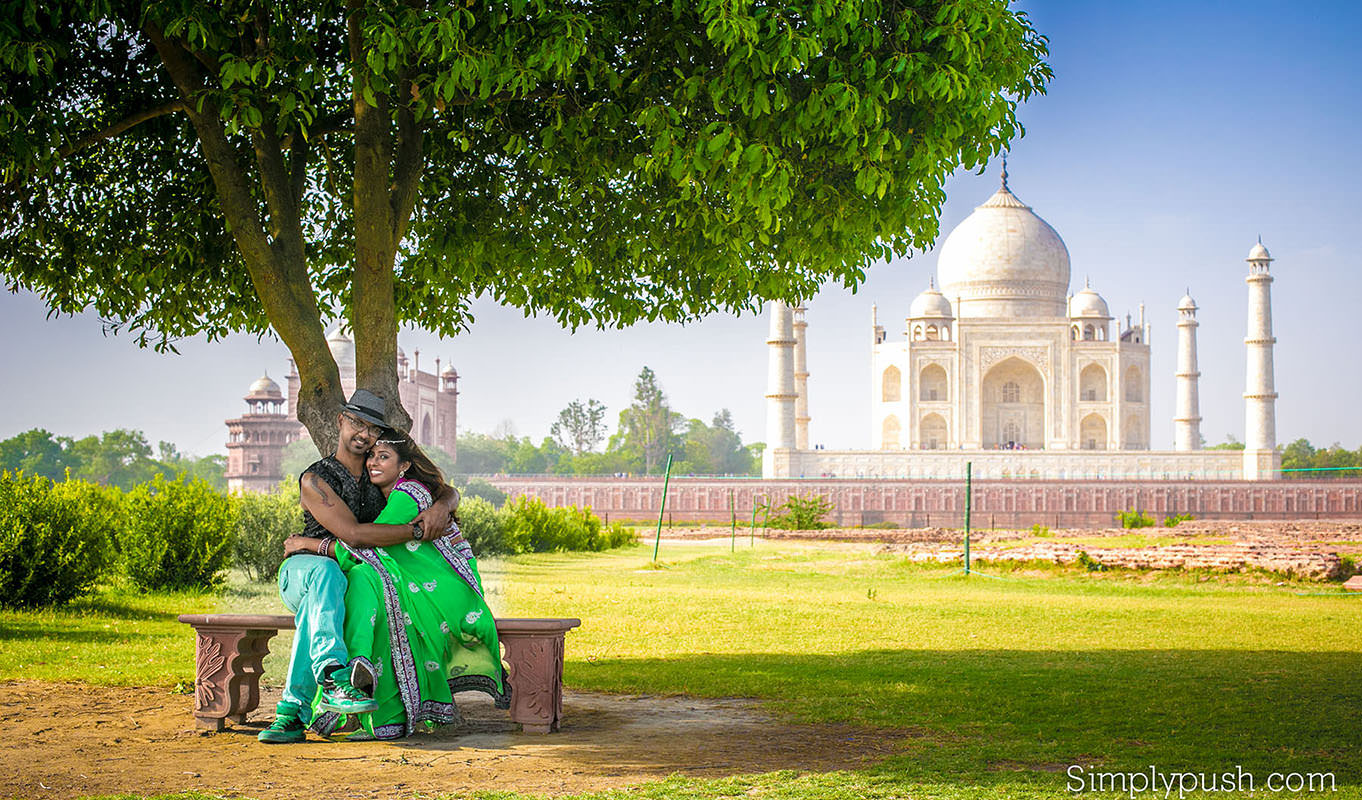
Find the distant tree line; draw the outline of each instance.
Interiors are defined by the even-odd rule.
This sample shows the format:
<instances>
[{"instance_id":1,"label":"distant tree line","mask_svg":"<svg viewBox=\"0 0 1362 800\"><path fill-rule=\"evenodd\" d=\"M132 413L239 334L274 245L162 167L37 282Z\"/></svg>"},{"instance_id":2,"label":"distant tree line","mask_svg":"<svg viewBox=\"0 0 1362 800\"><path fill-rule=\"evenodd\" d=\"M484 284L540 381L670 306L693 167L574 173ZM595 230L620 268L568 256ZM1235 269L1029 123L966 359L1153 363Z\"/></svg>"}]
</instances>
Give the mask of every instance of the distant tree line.
<instances>
[{"instance_id":1,"label":"distant tree line","mask_svg":"<svg viewBox=\"0 0 1362 800\"><path fill-rule=\"evenodd\" d=\"M457 472L463 474L556 474L567 475L662 474L669 454L673 459L672 474L716 474L749 475L758 474L762 444L744 444L727 409L717 411L708 424L697 418L687 418L672 409L653 371L645 365L634 384L633 403L619 413L617 430L607 437L605 422L607 408L596 399L574 400L560 412L548 435L536 446L529 437L472 433L459 436Z\"/></svg>"},{"instance_id":2,"label":"distant tree line","mask_svg":"<svg viewBox=\"0 0 1362 800\"><path fill-rule=\"evenodd\" d=\"M1284 446L1279 447L1284 478L1318 478L1359 476L1362 465L1362 446L1352 451L1336 442L1325 448L1315 448L1306 438L1299 438ZM1212 450L1243 450L1246 446L1232 435L1228 435L1226 442L1206 447Z\"/></svg>"},{"instance_id":3,"label":"distant tree line","mask_svg":"<svg viewBox=\"0 0 1362 800\"><path fill-rule=\"evenodd\" d=\"M161 441L154 452L141 431L120 429L80 438L56 436L44 429L35 428L0 442L0 470L21 471L27 476L42 476L54 481L64 481L69 471L71 478L126 490L151 480L158 475L173 479L182 474L190 478L201 478L219 492L226 489L225 470L227 456L220 454L198 457L182 455L172 443Z\"/></svg>"}]
</instances>

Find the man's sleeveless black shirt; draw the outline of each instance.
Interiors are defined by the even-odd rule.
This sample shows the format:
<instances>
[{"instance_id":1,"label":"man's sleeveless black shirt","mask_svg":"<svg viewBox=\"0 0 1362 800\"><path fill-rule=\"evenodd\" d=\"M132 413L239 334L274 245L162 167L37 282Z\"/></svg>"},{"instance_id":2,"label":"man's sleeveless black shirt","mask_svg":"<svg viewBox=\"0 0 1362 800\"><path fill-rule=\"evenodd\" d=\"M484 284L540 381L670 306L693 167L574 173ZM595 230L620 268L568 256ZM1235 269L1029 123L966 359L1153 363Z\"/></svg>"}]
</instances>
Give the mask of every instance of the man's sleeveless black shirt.
<instances>
[{"instance_id":1,"label":"man's sleeveless black shirt","mask_svg":"<svg viewBox=\"0 0 1362 800\"><path fill-rule=\"evenodd\" d=\"M358 523L370 523L378 517L385 505L383 491L371 483L366 470L358 479L332 455L311 464L300 476L300 483L310 472L332 488L354 515ZM304 536L320 538L331 535L305 508L304 513Z\"/></svg>"}]
</instances>

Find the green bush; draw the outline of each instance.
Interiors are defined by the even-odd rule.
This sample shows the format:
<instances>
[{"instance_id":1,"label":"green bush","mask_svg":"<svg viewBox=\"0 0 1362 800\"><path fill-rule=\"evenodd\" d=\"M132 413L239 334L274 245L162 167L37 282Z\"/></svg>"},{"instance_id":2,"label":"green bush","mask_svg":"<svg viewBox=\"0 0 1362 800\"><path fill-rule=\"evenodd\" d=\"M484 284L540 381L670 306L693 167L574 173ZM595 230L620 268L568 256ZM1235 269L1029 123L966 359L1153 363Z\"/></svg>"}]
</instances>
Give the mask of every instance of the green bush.
<instances>
[{"instance_id":1,"label":"green bush","mask_svg":"<svg viewBox=\"0 0 1362 800\"><path fill-rule=\"evenodd\" d=\"M462 498L479 498L489 502L494 508L499 508L506 502L507 494L483 478L471 478L465 487L461 489Z\"/></svg>"},{"instance_id":2,"label":"green bush","mask_svg":"<svg viewBox=\"0 0 1362 800\"><path fill-rule=\"evenodd\" d=\"M141 590L214 589L221 585L232 554L235 510L231 499L215 491L202 480L185 481L184 475L171 482L157 475L152 482L136 486L127 496L127 525L119 540L123 569L134 584Z\"/></svg>"},{"instance_id":3,"label":"green bush","mask_svg":"<svg viewBox=\"0 0 1362 800\"><path fill-rule=\"evenodd\" d=\"M790 496L781 507L784 512L770 517L769 527L777 529L794 530L818 530L832 527L832 523L826 520L827 515L836 507L822 495L810 494L803 496Z\"/></svg>"},{"instance_id":4,"label":"green bush","mask_svg":"<svg viewBox=\"0 0 1362 800\"><path fill-rule=\"evenodd\" d=\"M1156 523L1153 517L1139 510L1133 510L1129 511L1120 511L1116 513L1116 518L1121 527L1127 529L1135 529L1149 527L1154 527Z\"/></svg>"},{"instance_id":5,"label":"green bush","mask_svg":"<svg viewBox=\"0 0 1362 800\"><path fill-rule=\"evenodd\" d=\"M1086 551L1080 550L1077 554L1077 562L1088 571L1105 571L1106 566L1089 555Z\"/></svg>"},{"instance_id":6,"label":"green bush","mask_svg":"<svg viewBox=\"0 0 1362 800\"><path fill-rule=\"evenodd\" d=\"M513 543L507 537L507 512L499 510L490 502L482 497L465 495L460 501L457 514L461 531L477 556L513 554L518 551Z\"/></svg>"},{"instance_id":7,"label":"green bush","mask_svg":"<svg viewBox=\"0 0 1362 800\"><path fill-rule=\"evenodd\" d=\"M1039 523L1034 523L1031 530L1033 536L1039 538L1048 538L1053 535L1050 528Z\"/></svg>"},{"instance_id":8,"label":"green bush","mask_svg":"<svg viewBox=\"0 0 1362 800\"><path fill-rule=\"evenodd\" d=\"M458 514L461 531L477 555L565 551L600 551L631 544L637 539L631 528L619 523L606 525L588 509L573 507L549 508L539 498L521 497L498 509L482 497L468 497L460 502Z\"/></svg>"},{"instance_id":9,"label":"green bush","mask_svg":"<svg viewBox=\"0 0 1362 800\"><path fill-rule=\"evenodd\" d=\"M1165 516L1163 522L1163 526L1169 528L1177 526L1180 522L1195 520L1194 514L1186 513L1177 514Z\"/></svg>"},{"instance_id":10,"label":"green bush","mask_svg":"<svg viewBox=\"0 0 1362 800\"><path fill-rule=\"evenodd\" d=\"M274 580L284 556L283 542L288 536L303 531L303 521L297 482L287 479L281 484L279 493L273 495L248 493L235 498L236 514L234 554L236 563L253 581L264 582Z\"/></svg>"},{"instance_id":11,"label":"green bush","mask_svg":"<svg viewBox=\"0 0 1362 800\"><path fill-rule=\"evenodd\" d=\"M7 472L0 473L0 607L35 608L64 604L91 591L105 572L112 555L111 542L121 516L120 492L78 480L54 484L49 479Z\"/></svg>"}]
</instances>

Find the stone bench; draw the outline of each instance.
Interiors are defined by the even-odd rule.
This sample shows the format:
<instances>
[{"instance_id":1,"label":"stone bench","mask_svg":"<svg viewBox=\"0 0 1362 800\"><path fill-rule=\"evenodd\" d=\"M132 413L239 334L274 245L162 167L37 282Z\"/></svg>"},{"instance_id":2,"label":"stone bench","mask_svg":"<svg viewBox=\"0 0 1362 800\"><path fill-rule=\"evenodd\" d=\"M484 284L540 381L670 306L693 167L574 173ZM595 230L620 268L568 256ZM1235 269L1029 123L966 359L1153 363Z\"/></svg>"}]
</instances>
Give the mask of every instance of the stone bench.
<instances>
[{"instance_id":1,"label":"stone bench","mask_svg":"<svg viewBox=\"0 0 1362 800\"><path fill-rule=\"evenodd\" d=\"M194 716L201 727L220 732L228 721L240 724L259 706L262 661L268 650L268 643L280 630L296 628L293 615L223 614L184 614L177 618L192 627L196 634L196 670ZM580 625L579 618L549 619L510 618L495 620L511 691L510 718L526 732L545 733L558 730L562 709L562 673L566 632Z\"/></svg>"}]
</instances>

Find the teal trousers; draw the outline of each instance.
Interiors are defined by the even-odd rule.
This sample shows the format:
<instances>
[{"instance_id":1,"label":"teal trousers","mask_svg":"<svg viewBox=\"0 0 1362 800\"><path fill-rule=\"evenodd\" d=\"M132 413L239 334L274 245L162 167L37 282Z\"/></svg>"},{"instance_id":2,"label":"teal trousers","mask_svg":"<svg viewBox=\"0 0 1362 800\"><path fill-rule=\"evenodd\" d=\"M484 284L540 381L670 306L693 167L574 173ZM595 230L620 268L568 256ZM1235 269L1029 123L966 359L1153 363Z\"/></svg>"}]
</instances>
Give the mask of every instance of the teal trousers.
<instances>
[{"instance_id":1,"label":"teal trousers","mask_svg":"<svg viewBox=\"0 0 1362 800\"><path fill-rule=\"evenodd\" d=\"M344 666L349 660L343 636L347 579L335 560L311 554L289 556L282 564L278 576L279 589L285 605L295 614L296 628L282 699L299 707L306 723L312 701L328 666L335 665Z\"/></svg>"}]
</instances>

